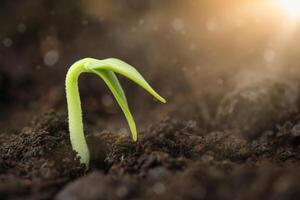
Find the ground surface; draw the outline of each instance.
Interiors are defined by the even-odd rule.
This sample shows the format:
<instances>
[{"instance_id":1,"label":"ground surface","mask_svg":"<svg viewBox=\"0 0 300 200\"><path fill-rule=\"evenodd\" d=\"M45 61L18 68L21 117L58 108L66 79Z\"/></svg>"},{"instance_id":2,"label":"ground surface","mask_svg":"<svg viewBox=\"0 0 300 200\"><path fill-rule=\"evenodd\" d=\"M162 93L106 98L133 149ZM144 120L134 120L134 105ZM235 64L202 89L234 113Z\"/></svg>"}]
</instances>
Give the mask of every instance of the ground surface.
<instances>
[{"instance_id":1,"label":"ground surface","mask_svg":"<svg viewBox=\"0 0 300 200\"><path fill-rule=\"evenodd\" d=\"M248 88L225 97L220 103L221 108L216 109L217 118L211 123L206 123L201 114L201 106L194 102L187 105L180 110L180 106L169 113L167 119L151 123L141 132L137 143L132 142L128 134L124 134L103 130L88 132L87 137L92 156L91 170L87 171L79 163L72 150L69 142L66 116L54 112L38 115L23 129L14 133L0 133L0 199L137 199L300 199L300 174L299 170L300 160L300 115L297 110L297 105L286 104L290 110L276 103L285 99L285 95L291 88L275 85L266 94L277 98L267 98L260 94L258 99L242 94L246 91L251 92L254 88ZM270 116L265 121L259 116ZM235 123L224 122L224 117ZM241 116L241 111L249 113ZM251 115L256 115L253 121Z\"/></svg>"}]
</instances>

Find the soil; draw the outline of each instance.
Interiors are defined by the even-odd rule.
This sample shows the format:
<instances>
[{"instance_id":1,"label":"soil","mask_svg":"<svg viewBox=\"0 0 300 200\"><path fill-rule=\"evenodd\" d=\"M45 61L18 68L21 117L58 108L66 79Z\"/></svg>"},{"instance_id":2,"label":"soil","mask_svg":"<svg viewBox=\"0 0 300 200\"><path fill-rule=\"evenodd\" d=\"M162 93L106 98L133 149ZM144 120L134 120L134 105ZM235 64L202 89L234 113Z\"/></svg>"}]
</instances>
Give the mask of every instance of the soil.
<instances>
[{"instance_id":1,"label":"soil","mask_svg":"<svg viewBox=\"0 0 300 200\"><path fill-rule=\"evenodd\" d=\"M91 167L88 171L80 164L75 152L73 152L69 140L66 115L54 112L38 115L25 127L21 131L9 134L4 132L0 134L0 199L131 199L300 199L299 169L300 159L300 115L296 109L288 112L280 117L270 120L258 129L254 126L255 137L247 135L247 131L240 127L232 128L225 128L217 122L218 116L213 124L204 123L201 114L182 113L179 108L169 114L167 119L155 122L139 134L138 142L133 142L128 134L113 132L107 130L88 132L86 137L91 151ZM188 105L186 110L195 111L200 108L195 102ZM226 101L240 102L241 95L229 98L225 96ZM259 104L251 97L251 105L255 107L265 104ZM257 112L264 112L269 113L270 109L257 109ZM272 106L272 112L280 111L280 107ZM243 105L248 103L247 98L242 98ZM224 100L220 100L220 105L224 107ZM215 108L217 117L219 112ZM276 123L272 124L275 119Z\"/></svg>"}]
</instances>

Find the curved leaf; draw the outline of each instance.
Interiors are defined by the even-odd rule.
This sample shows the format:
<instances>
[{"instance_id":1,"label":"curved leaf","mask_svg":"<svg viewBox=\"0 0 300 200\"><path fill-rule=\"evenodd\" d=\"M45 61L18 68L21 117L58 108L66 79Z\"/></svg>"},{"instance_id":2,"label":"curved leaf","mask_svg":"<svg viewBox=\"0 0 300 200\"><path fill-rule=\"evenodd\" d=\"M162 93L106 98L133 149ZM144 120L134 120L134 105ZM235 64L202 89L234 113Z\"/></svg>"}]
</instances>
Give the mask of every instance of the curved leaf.
<instances>
[{"instance_id":1,"label":"curved leaf","mask_svg":"<svg viewBox=\"0 0 300 200\"><path fill-rule=\"evenodd\" d=\"M128 64L118 59L112 58L105 59L103 60L99 60L91 58L86 58L84 66L88 70L96 74L102 78L110 89L115 97L125 116L128 122L132 135L134 141L138 140L137 139L137 132L135 122L130 111L125 94L115 74L116 73L120 74L135 82L155 97L155 98L164 103L167 101L157 93L152 88L135 68Z\"/></svg>"},{"instance_id":2,"label":"curved leaf","mask_svg":"<svg viewBox=\"0 0 300 200\"><path fill-rule=\"evenodd\" d=\"M126 118L129 125L129 127L131 131L133 140L136 141L137 139L137 134L136 125L128 106L127 100L124 92L114 72L110 71L97 69L93 69L94 74L95 73L102 78L109 88L113 94L115 98L122 110Z\"/></svg>"},{"instance_id":3,"label":"curved leaf","mask_svg":"<svg viewBox=\"0 0 300 200\"><path fill-rule=\"evenodd\" d=\"M93 59L91 58L87 63L85 66L91 70L96 69L105 69L111 71L113 71L122 75L133 81L139 85L160 101L166 104L166 100L157 93L152 88L135 68L128 64L118 59L112 58L110 58L102 60Z\"/></svg>"}]
</instances>

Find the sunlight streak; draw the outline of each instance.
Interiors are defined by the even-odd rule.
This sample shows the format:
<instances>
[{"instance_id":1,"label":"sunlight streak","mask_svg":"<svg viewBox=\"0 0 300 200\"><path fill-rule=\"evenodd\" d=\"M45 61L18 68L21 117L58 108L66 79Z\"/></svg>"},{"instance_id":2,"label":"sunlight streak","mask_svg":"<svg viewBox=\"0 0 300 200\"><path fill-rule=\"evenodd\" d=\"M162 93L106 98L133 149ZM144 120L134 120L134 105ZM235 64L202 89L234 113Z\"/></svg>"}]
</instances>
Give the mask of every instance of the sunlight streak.
<instances>
[{"instance_id":1,"label":"sunlight streak","mask_svg":"<svg viewBox=\"0 0 300 200\"><path fill-rule=\"evenodd\" d=\"M296 20L294 19L300 20L300 0L276 0L278 4L287 14L291 19Z\"/></svg>"}]
</instances>

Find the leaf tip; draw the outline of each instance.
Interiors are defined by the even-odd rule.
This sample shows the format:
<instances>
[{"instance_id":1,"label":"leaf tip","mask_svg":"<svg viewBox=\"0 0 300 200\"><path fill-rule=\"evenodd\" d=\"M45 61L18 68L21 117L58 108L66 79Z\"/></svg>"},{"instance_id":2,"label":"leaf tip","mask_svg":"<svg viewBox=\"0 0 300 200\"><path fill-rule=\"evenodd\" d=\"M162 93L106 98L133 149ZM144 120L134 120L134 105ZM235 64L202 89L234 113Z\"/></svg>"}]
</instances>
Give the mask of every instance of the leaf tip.
<instances>
[{"instance_id":1,"label":"leaf tip","mask_svg":"<svg viewBox=\"0 0 300 200\"><path fill-rule=\"evenodd\" d=\"M167 102L165 98L162 97L156 93L157 94L153 96L158 100L163 103L166 103Z\"/></svg>"},{"instance_id":2,"label":"leaf tip","mask_svg":"<svg viewBox=\"0 0 300 200\"><path fill-rule=\"evenodd\" d=\"M165 100L162 96L160 100L162 103L167 103L166 98Z\"/></svg>"},{"instance_id":3,"label":"leaf tip","mask_svg":"<svg viewBox=\"0 0 300 200\"><path fill-rule=\"evenodd\" d=\"M138 141L137 140L137 134L134 134L136 135L132 135L134 136L132 137L134 142Z\"/></svg>"}]
</instances>

